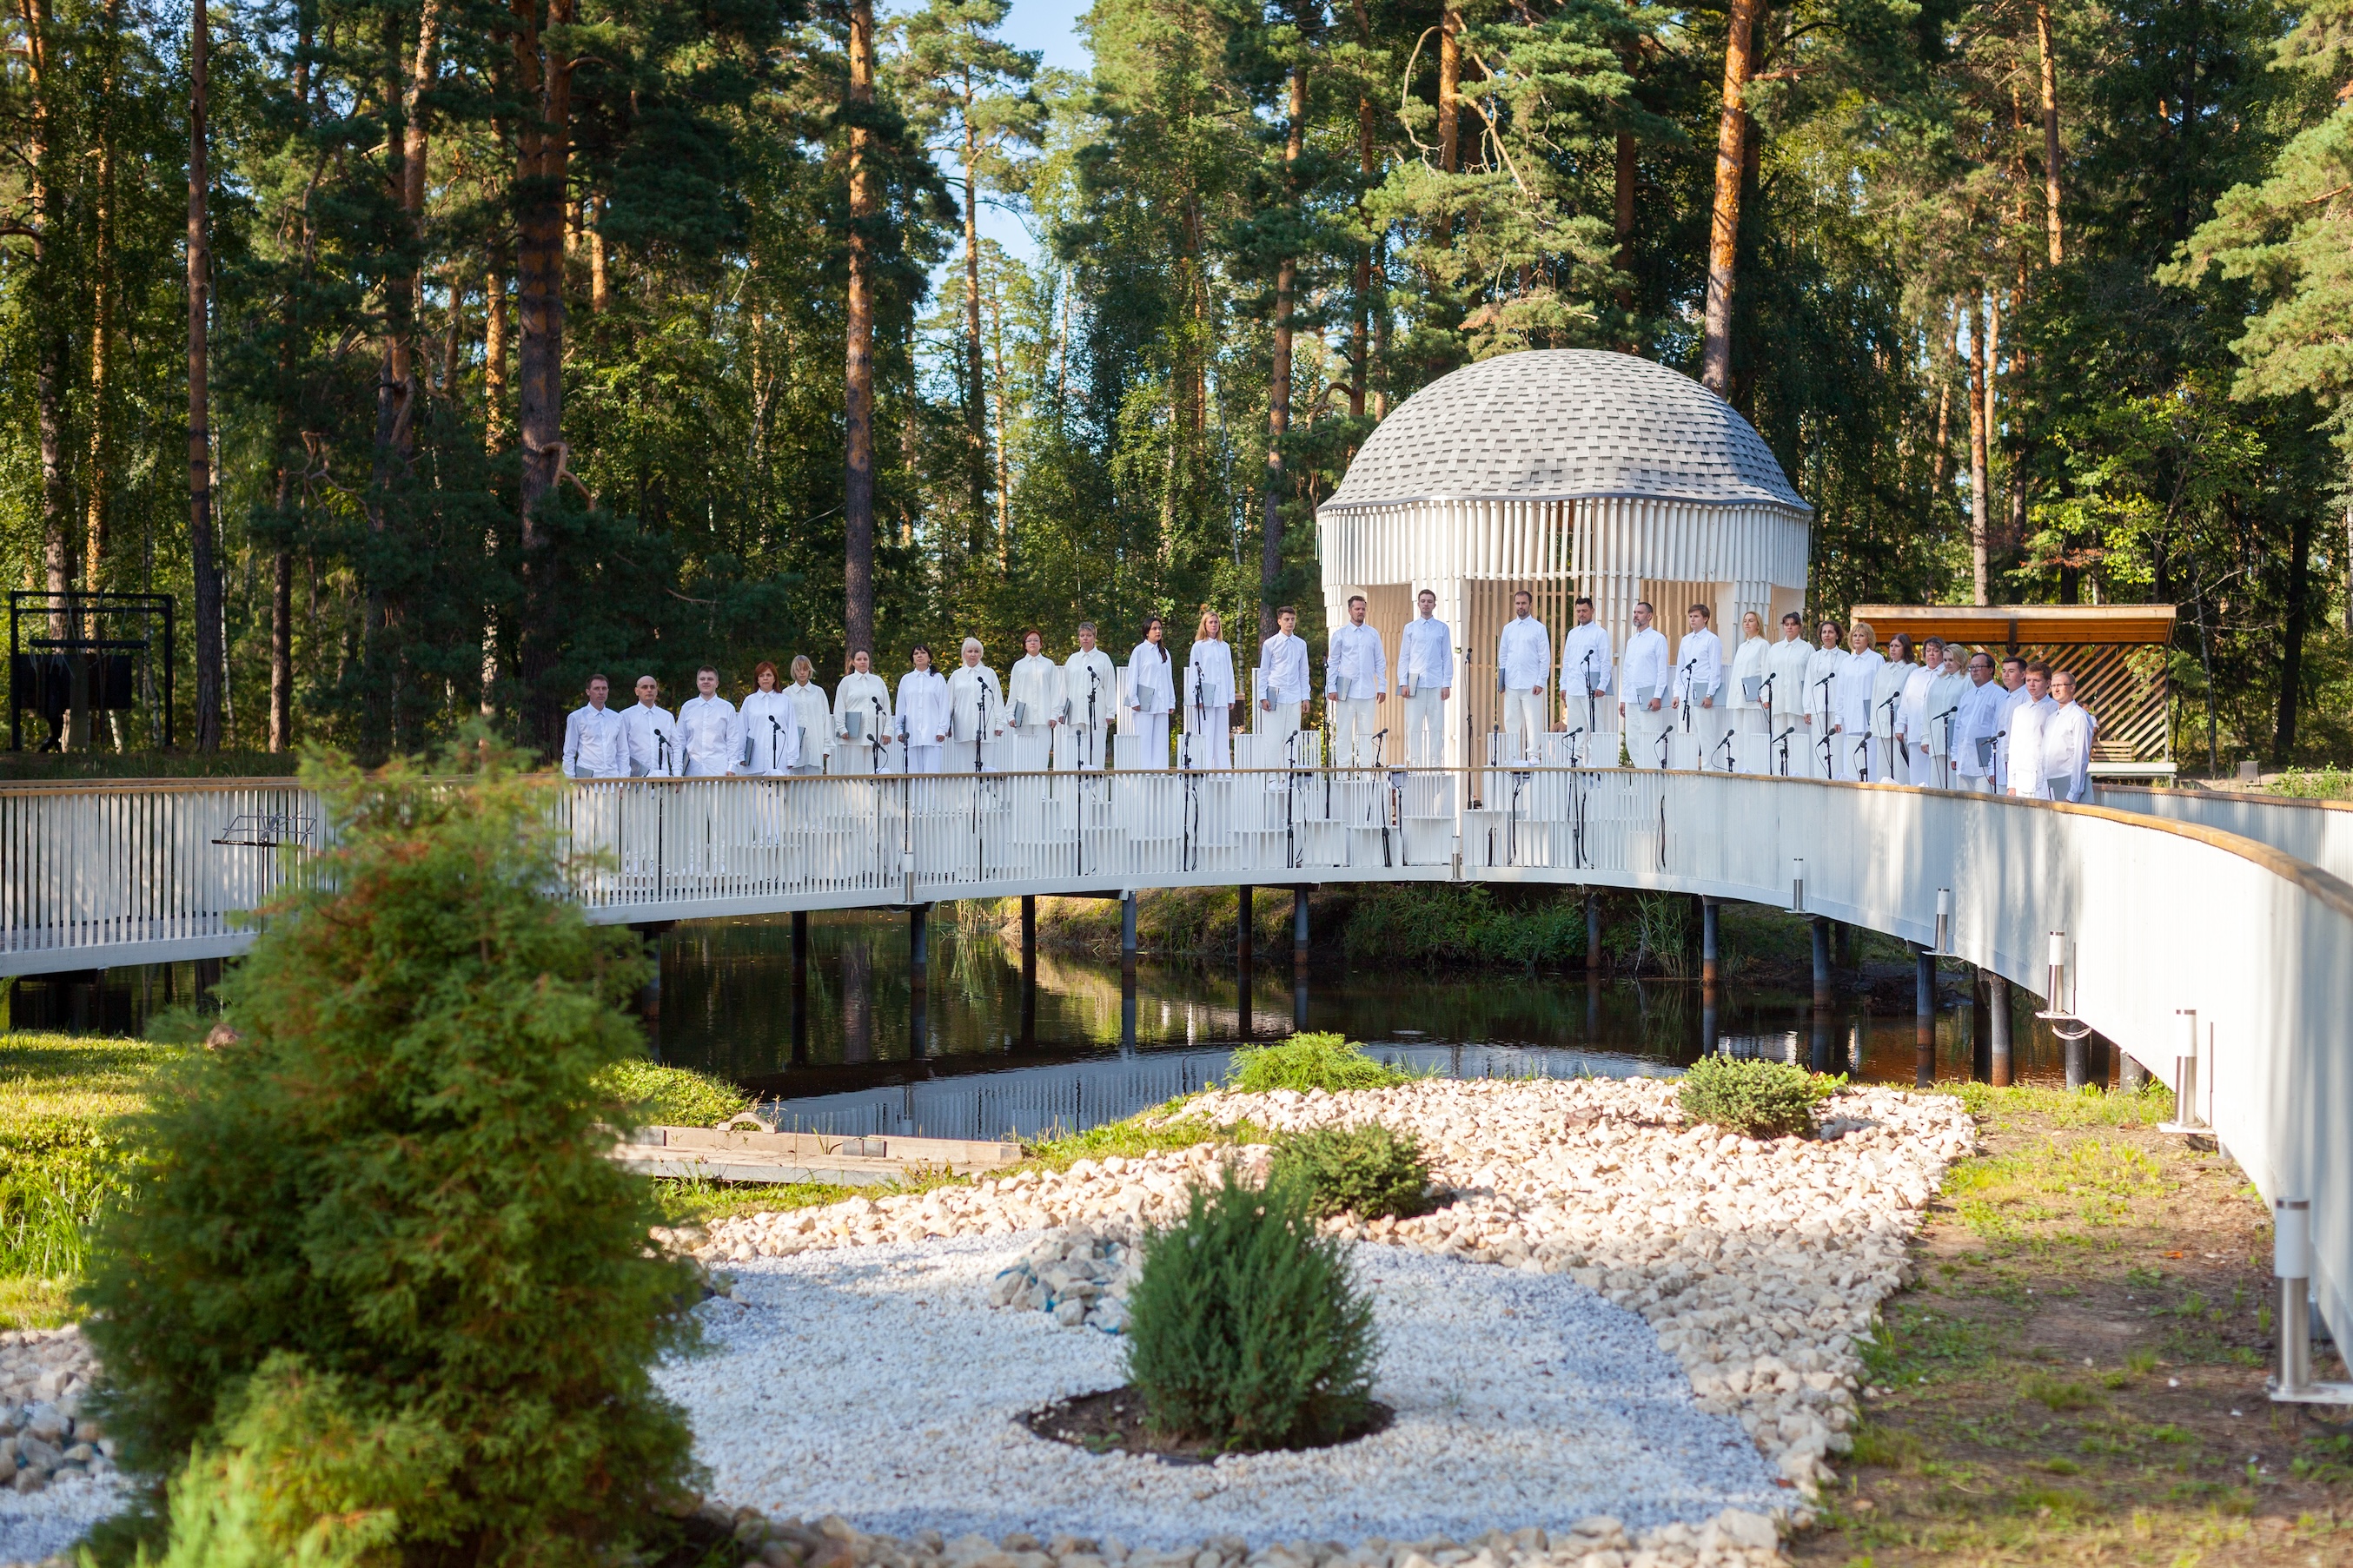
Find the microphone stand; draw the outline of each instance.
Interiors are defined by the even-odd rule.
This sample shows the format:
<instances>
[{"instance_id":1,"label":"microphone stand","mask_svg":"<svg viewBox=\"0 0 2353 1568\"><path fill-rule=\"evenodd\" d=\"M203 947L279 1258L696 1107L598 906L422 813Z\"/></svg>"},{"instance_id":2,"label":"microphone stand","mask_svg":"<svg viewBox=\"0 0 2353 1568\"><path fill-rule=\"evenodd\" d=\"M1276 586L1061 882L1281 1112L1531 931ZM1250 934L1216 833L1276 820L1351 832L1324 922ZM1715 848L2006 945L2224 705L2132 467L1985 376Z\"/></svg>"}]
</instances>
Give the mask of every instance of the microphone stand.
<instances>
[{"instance_id":1,"label":"microphone stand","mask_svg":"<svg viewBox=\"0 0 2353 1568\"><path fill-rule=\"evenodd\" d=\"M1735 771L1734 746L1735 736L1728 731L1710 752L1712 758L1718 752L1725 753L1724 771L1729 773Z\"/></svg>"},{"instance_id":2,"label":"microphone stand","mask_svg":"<svg viewBox=\"0 0 2353 1568\"><path fill-rule=\"evenodd\" d=\"M1795 733L1794 722L1782 731L1774 743L1779 748L1780 775L1785 778L1789 777L1788 755L1790 737Z\"/></svg>"},{"instance_id":3,"label":"microphone stand","mask_svg":"<svg viewBox=\"0 0 2353 1568\"><path fill-rule=\"evenodd\" d=\"M1957 710L1957 703L1929 721L1931 724L1941 722L1945 725L1945 744L1942 763L1939 770L1938 788L1948 788L1951 764L1953 719Z\"/></svg>"},{"instance_id":4,"label":"microphone stand","mask_svg":"<svg viewBox=\"0 0 2353 1568\"><path fill-rule=\"evenodd\" d=\"M976 711L975 756L974 770L976 775L983 771L983 740L986 729L987 701L987 688L976 678L975 683Z\"/></svg>"},{"instance_id":5,"label":"microphone stand","mask_svg":"<svg viewBox=\"0 0 2353 1568\"><path fill-rule=\"evenodd\" d=\"M1891 764L1890 775L1893 775L1893 760L1895 742L1894 738L1894 721L1895 710L1902 700L1900 689L1879 706L1886 711L1890 730Z\"/></svg>"},{"instance_id":6,"label":"microphone stand","mask_svg":"<svg viewBox=\"0 0 2353 1568\"><path fill-rule=\"evenodd\" d=\"M1593 732L1597 728L1596 702L1597 695L1593 675L1593 650L1588 647L1581 660L1584 685L1588 702L1588 723L1580 732Z\"/></svg>"},{"instance_id":7,"label":"microphone stand","mask_svg":"<svg viewBox=\"0 0 2353 1568\"><path fill-rule=\"evenodd\" d=\"M768 714L768 719L772 731L770 768L772 774L776 769L780 750L781 735L781 726L774 714Z\"/></svg>"}]
</instances>

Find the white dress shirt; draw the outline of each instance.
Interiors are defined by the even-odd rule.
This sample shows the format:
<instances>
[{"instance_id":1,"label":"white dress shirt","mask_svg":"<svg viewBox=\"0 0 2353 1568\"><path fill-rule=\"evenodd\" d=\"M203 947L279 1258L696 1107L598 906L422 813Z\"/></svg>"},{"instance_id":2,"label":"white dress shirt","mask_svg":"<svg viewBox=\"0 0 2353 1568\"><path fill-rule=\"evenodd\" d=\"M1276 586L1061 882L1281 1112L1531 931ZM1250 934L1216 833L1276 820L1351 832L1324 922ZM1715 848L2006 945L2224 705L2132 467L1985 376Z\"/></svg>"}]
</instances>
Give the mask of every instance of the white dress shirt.
<instances>
[{"instance_id":1,"label":"white dress shirt","mask_svg":"<svg viewBox=\"0 0 2353 1568\"><path fill-rule=\"evenodd\" d=\"M1063 668L1043 653L1027 656L1016 662L1011 670L1008 706L1021 708L1021 722L1027 726L1043 726L1061 719L1065 687Z\"/></svg>"},{"instance_id":2,"label":"white dress shirt","mask_svg":"<svg viewBox=\"0 0 2353 1568\"><path fill-rule=\"evenodd\" d=\"M1772 644L1766 656L1767 673L1772 677L1771 706L1777 715L1794 717L1810 712L1807 671L1814 651L1802 638L1791 638Z\"/></svg>"},{"instance_id":3,"label":"white dress shirt","mask_svg":"<svg viewBox=\"0 0 2353 1568\"><path fill-rule=\"evenodd\" d=\"M1294 635L1278 633L1262 643L1260 664L1261 677L1259 693L1261 701L1305 701L1312 694L1307 649L1304 640Z\"/></svg>"},{"instance_id":4,"label":"white dress shirt","mask_svg":"<svg viewBox=\"0 0 2353 1568\"><path fill-rule=\"evenodd\" d=\"M1614 664L1611 634L1598 619L1571 626L1563 638L1560 684L1562 691L1571 697L1582 697L1589 690L1597 694L1610 692Z\"/></svg>"},{"instance_id":5,"label":"white dress shirt","mask_svg":"<svg viewBox=\"0 0 2353 1568\"><path fill-rule=\"evenodd\" d=\"M1997 729L2000 733L1996 763L1997 787L2007 790L2010 783L2010 731L2020 710L2031 700L2023 681L2017 689L2005 691L1999 710L2000 719Z\"/></svg>"},{"instance_id":6,"label":"white dress shirt","mask_svg":"<svg viewBox=\"0 0 2353 1568\"><path fill-rule=\"evenodd\" d=\"M1886 660L1874 649L1843 655L1835 689L1837 721L1850 739L1869 732L1874 681Z\"/></svg>"},{"instance_id":7,"label":"white dress shirt","mask_svg":"<svg viewBox=\"0 0 2353 1568\"><path fill-rule=\"evenodd\" d=\"M1180 693L1187 729L1194 727L1198 712L1200 721L1212 731L1230 728L1229 710L1236 697L1231 646L1221 640L1197 640L1190 645L1183 675L1186 689Z\"/></svg>"},{"instance_id":8,"label":"white dress shirt","mask_svg":"<svg viewBox=\"0 0 2353 1568\"><path fill-rule=\"evenodd\" d=\"M751 774L770 775L785 773L798 763L801 756L800 721L786 690L755 690L746 695L740 711L740 722L750 758L743 770Z\"/></svg>"},{"instance_id":9,"label":"white dress shirt","mask_svg":"<svg viewBox=\"0 0 2353 1568\"><path fill-rule=\"evenodd\" d=\"M1915 740L1926 739L1934 755L1957 755L1960 750L1962 707L1974 689L1965 673L1938 674L1930 685L1924 705L1926 731Z\"/></svg>"},{"instance_id":10,"label":"white dress shirt","mask_svg":"<svg viewBox=\"0 0 2353 1568\"><path fill-rule=\"evenodd\" d=\"M1649 710L1649 700L1670 698L1671 664L1667 639L1655 626L1634 632L1627 642L1620 669L1619 696L1630 710Z\"/></svg>"},{"instance_id":11,"label":"white dress shirt","mask_svg":"<svg viewBox=\"0 0 2353 1568\"><path fill-rule=\"evenodd\" d=\"M2021 797L2039 798L2048 796L2044 732L2049 718L2057 711L2058 703L2047 695L2042 699L2017 702L2011 708L2004 747L2008 760L2005 788Z\"/></svg>"},{"instance_id":12,"label":"white dress shirt","mask_svg":"<svg viewBox=\"0 0 2353 1568\"><path fill-rule=\"evenodd\" d=\"M860 742L872 744L886 737L891 727L888 721L893 712L889 689L881 676L871 672L852 672L843 676L834 696L833 718L836 732L847 739L849 731L846 718L854 711L860 716Z\"/></svg>"},{"instance_id":13,"label":"white dress shirt","mask_svg":"<svg viewBox=\"0 0 2353 1568\"><path fill-rule=\"evenodd\" d=\"M697 696L682 704L676 721L685 761L684 773L688 776L722 776L735 771L741 755L742 731L734 706L722 698Z\"/></svg>"},{"instance_id":14,"label":"white dress shirt","mask_svg":"<svg viewBox=\"0 0 2353 1568\"><path fill-rule=\"evenodd\" d=\"M1955 716L1952 743L1959 773L1966 777L1983 778L1993 776L1995 770L1995 752L1980 742L1995 742L2003 726L2010 694L1993 679L1979 685L1972 681Z\"/></svg>"},{"instance_id":15,"label":"white dress shirt","mask_svg":"<svg viewBox=\"0 0 2353 1568\"><path fill-rule=\"evenodd\" d=\"M1902 688L1901 701L1896 711L1896 728L1909 744L1917 746L1926 741L1927 702L1935 682L1941 678L1936 670L1924 665L1913 667Z\"/></svg>"},{"instance_id":16,"label":"white dress shirt","mask_svg":"<svg viewBox=\"0 0 2353 1568\"><path fill-rule=\"evenodd\" d=\"M1873 672L1872 691L1871 732L1881 739L1892 739L1897 726L1896 711L1903 693L1915 668L1908 663L1900 664L1883 658L1880 668Z\"/></svg>"},{"instance_id":17,"label":"white dress shirt","mask_svg":"<svg viewBox=\"0 0 2353 1568\"><path fill-rule=\"evenodd\" d=\"M1450 624L1433 615L1425 618L1418 615L1401 631L1398 667L1398 691L1407 696L1451 687L1454 658Z\"/></svg>"},{"instance_id":18,"label":"white dress shirt","mask_svg":"<svg viewBox=\"0 0 2353 1568\"><path fill-rule=\"evenodd\" d=\"M1091 723L1098 728L1111 724L1117 716L1119 685L1115 668L1108 653L1100 648L1074 652L1063 666L1064 694L1069 704L1069 722L1082 729Z\"/></svg>"},{"instance_id":19,"label":"white dress shirt","mask_svg":"<svg viewBox=\"0 0 2353 1568\"><path fill-rule=\"evenodd\" d=\"M628 748L625 724L620 713L609 707L600 708L585 704L567 717L563 753L563 773L573 778L618 778L628 776Z\"/></svg>"},{"instance_id":20,"label":"white dress shirt","mask_svg":"<svg viewBox=\"0 0 2353 1568\"><path fill-rule=\"evenodd\" d=\"M1134 647L1123 678L1126 705L1136 714L1146 716L1173 712L1176 704L1171 662L1163 647L1145 639Z\"/></svg>"},{"instance_id":21,"label":"white dress shirt","mask_svg":"<svg viewBox=\"0 0 2353 1568\"><path fill-rule=\"evenodd\" d=\"M1849 657L1841 647L1823 648L1817 646L1809 657L1805 669L1803 705L1813 722L1817 739L1837 724L1839 713L1839 678Z\"/></svg>"},{"instance_id":22,"label":"white dress shirt","mask_svg":"<svg viewBox=\"0 0 2353 1568\"><path fill-rule=\"evenodd\" d=\"M2078 704L2072 701L2056 707L2042 721L2042 774L2051 798L2080 803L2088 785L2088 766L2095 728L2089 713Z\"/></svg>"},{"instance_id":23,"label":"white dress shirt","mask_svg":"<svg viewBox=\"0 0 2353 1568\"><path fill-rule=\"evenodd\" d=\"M947 682L936 670L910 670L899 679L895 716L910 747L941 746L952 725Z\"/></svg>"},{"instance_id":24,"label":"white dress shirt","mask_svg":"<svg viewBox=\"0 0 2353 1568\"><path fill-rule=\"evenodd\" d=\"M623 720L628 732L631 772L635 776L678 777L682 764L675 719L667 710L640 703L625 711Z\"/></svg>"},{"instance_id":25,"label":"white dress shirt","mask_svg":"<svg viewBox=\"0 0 2353 1568\"><path fill-rule=\"evenodd\" d=\"M1332 629L1328 638L1326 670L1326 695L1354 700L1366 700L1387 689L1387 667L1385 648L1378 632L1371 626L1345 623Z\"/></svg>"},{"instance_id":26,"label":"white dress shirt","mask_svg":"<svg viewBox=\"0 0 2353 1568\"><path fill-rule=\"evenodd\" d=\"M831 751L832 718L829 702L824 690L813 681L796 681L783 689L798 729L797 767L821 767Z\"/></svg>"},{"instance_id":27,"label":"white dress shirt","mask_svg":"<svg viewBox=\"0 0 2353 1568\"><path fill-rule=\"evenodd\" d=\"M1762 637L1746 637L1740 642L1733 658L1731 677L1727 684L1730 705L1738 710L1765 710L1768 701L1761 684L1768 673L1767 663L1769 647ZM1752 679L1759 682L1757 697L1751 699L1747 694L1747 682Z\"/></svg>"},{"instance_id":28,"label":"white dress shirt","mask_svg":"<svg viewBox=\"0 0 2353 1568\"><path fill-rule=\"evenodd\" d=\"M969 667L960 664L945 678L952 719L951 738L957 742L970 742L975 739L976 728L992 740L1001 733L1005 721L1002 689L996 672L985 664Z\"/></svg>"},{"instance_id":29,"label":"white dress shirt","mask_svg":"<svg viewBox=\"0 0 2353 1568\"><path fill-rule=\"evenodd\" d=\"M1704 627L1684 634L1676 652L1674 683L1676 700L1697 710L1703 700L1717 697L1723 685L1724 674L1721 640L1713 630Z\"/></svg>"},{"instance_id":30,"label":"white dress shirt","mask_svg":"<svg viewBox=\"0 0 2353 1568\"><path fill-rule=\"evenodd\" d=\"M1551 680L1551 647L1547 628L1532 616L1515 616L1504 625L1499 635L1496 661L1502 689L1529 691Z\"/></svg>"}]
</instances>

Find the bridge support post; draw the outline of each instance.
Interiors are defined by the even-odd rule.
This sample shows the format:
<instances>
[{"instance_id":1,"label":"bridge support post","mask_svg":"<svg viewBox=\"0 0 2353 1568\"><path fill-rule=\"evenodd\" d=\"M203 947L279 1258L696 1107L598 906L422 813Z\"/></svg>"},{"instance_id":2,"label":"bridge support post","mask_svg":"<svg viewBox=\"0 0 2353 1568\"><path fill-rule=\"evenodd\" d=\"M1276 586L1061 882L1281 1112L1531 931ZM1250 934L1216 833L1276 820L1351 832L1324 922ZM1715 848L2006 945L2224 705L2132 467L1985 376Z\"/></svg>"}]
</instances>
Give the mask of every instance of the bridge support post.
<instances>
[{"instance_id":1,"label":"bridge support post","mask_svg":"<svg viewBox=\"0 0 2353 1568\"><path fill-rule=\"evenodd\" d=\"M1034 1047L1036 1033L1036 1002L1038 939L1035 895L1024 895L1021 900L1021 1005L1020 1040L1025 1047Z\"/></svg>"},{"instance_id":2,"label":"bridge support post","mask_svg":"<svg viewBox=\"0 0 2353 1568\"><path fill-rule=\"evenodd\" d=\"M2079 1037L2063 1041L2065 1088L2071 1093L2080 1091L2090 1080L2088 1063L2088 1038Z\"/></svg>"},{"instance_id":3,"label":"bridge support post","mask_svg":"<svg viewBox=\"0 0 2353 1568\"><path fill-rule=\"evenodd\" d=\"M1303 975L1308 961L1309 941L1309 886L1298 885L1293 887L1293 961L1295 968Z\"/></svg>"},{"instance_id":4,"label":"bridge support post","mask_svg":"<svg viewBox=\"0 0 2353 1568\"><path fill-rule=\"evenodd\" d=\"M910 974L911 994L911 1056L919 1059L926 1054L927 1039L928 964L928 924L929 904L917 904L909 906Z\"/></svg>"},{"instance_id":5,"label":"bridge support post","mask_svg":"<svg viewBox=\"0 0 2353 1568\"><path fill-rule=\"evenodd\" d=\"M1253 1035L1252 998L1254 959L1254 889L1245 884L1238 889L1237 967L1238 1037L1247 1042Z\"/></svg>"},{"instance_id":6,"label":"bridge support post","mask_svg":"<svg viewBox=\"0 0 2353 1568\"><path fill-rule=\"evenodd\" d=\"M1126 889L1121 893L1122 951L1122 1050L1132 1051L1136 1044L1137 994L1137 895L1134 889Z\"/></svg>"},{"instance_id":7,"label":"bridge support post","mask_svg":"<svg viewBox=\"0 0 2353 1568\"><path fill-rule=\"evenodd\" d=\"M2010 994L2007 978L1988 971L1989 1077L1994 1087L2009 1087L2012 1081Z\"/></svg>"},{"instance_id":8,"label":"bridge support post","mask_svg":"<svg viewBox=\"0 0 2353 1568\"><path fill-rule=\"evenodd\" d=\"M807 911L795 911L791 918L792 959L791 981L791 1059L796 1063L805 1063L807 1057L807 977L809 949L809 919Z\"/></svg>"},{"instance_id":9,"label":"bridge support post","mask_svg":"<svg viewBox=\"0 0 2353 1568\"><path fill-rule=\"evenodd\" d=\"M1712 989L1719 983L1719 901L1715 898L1703 896L1701 900L1702 952L1702 976L1704 987Z\"/></svg>"},{"instance_id":10,"label":"bridge support post","mask_svg":"<svg viewBox=\"0 0 2353 1568\"><path fill-rule=\"evenodd\" d=\"M1831 1068L1831 982L1830 922L1825 917L1816 916L1810 919L1812 990L1810 1053L1813 1070L1827 1073Z\"/></svg>"},{"instance_id":11,"label":"bridge support post","mask_svg":"<svg viewBox=\"0 0 2353 1568\"><path fill-rule=\"evenodd\" d=\"M2119 1093L2137 1095L2145 1089L2149 1080L2148 1070L2136 1057L2119 1047L2117 1074Z\"/></svg>"},{"instance_id":12,"label":"bridge support post","mask_svg":"<svg viewBox=\"0 0 2353 1568\"><path fill-rule=\"evenodd\" d=\"M1915 1088L1931 1088L1935 1079L1935 1009L1936 973L1936 959L1929 946L1916 945L1915 950Z\"/></svg>"},{"instance_id":13,"label":"bridge support post","mask_svg":"<svg viewBox=\"0 0 2353 1568\"><path fill-rule=\"evenodd\" d=\"M1602 955L1601 925L1598 894L1588 888L1584 898L1584 914L1587 943L1586 966L1588 975L1597 974L1600 971Z\"/></svg>"}]
</instances>

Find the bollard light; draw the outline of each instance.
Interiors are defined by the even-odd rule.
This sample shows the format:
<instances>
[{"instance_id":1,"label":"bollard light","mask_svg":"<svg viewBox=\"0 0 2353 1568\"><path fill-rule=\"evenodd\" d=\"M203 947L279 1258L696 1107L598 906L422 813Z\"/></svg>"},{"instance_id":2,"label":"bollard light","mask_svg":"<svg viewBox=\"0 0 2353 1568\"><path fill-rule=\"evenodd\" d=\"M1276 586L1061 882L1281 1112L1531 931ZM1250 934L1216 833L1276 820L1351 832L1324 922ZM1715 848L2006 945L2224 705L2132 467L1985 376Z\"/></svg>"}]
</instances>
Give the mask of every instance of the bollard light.
<instances>
[{"instance_id":1,"label":"bollard light","mask_svg":"<svg viewBox=\"0 0 2353 1568\"><path fill-rule=\"evenodd\" d=\"M1952 890L1947 888L1938 888L1936 896L1935 941L1933 951L1939 954L1950 953L1950 943L1952 908Z\"/></svg>"},{"instance_id":2,"label":"bollard light","mask_svg":"<svg viewBox=\"0 0 2353 1568\"><path fill-rule=\"evenodd\" d=\"M1790 862L1791 875L1790 912L1804 913L1804 873L1805 862L1802 858L1793 858Z\"/></svg>"},{"instance_id":3,"label":"bollard light","mask_svg":"<svg viewBox=\"0 0 2353 1568\"><path fill-rule=\"evenodd\" d=\"M2176 1059L2176 1108L2173 1121L2159 1125L2160 1131L2187 1134L2205 1133L2211 1131L2199 1110L2200 1094L2200 1044L2197 1009L2177 1009L2177 1016L2184 1020L2184 1032Z\"/></svg>"},{"instance_id":4,"label":"bollard light","mask_svg":"<svg viewBox=\"0 0 2353 1568\"><path fill-rule=\"evenodd\" d=\"M2311 1382L2309 1303L2310 1211L2308 1200L2282 1198L2274 1201L2274 1277L2279 1280L2278 1367L2274 1386L2275 1395L2293 1399L2308 1392Z\"/></svg>"},{"instance_id":5,"label":"bollard light","mask_svg":"<svg viewBox=\"0 0 2353 1568\"><path fill-rule=\"evenodd\" d=\"M2065 931L2053 930L2048 933L2048 984L2045 994L2048 1005L2034 1016L2050 1024L2054 1037L2069 1044L2086 1038L2091 1033L2091 1026L2076 1018L2064 1005L2066 954Z\"/></svg>"}]
</instances>

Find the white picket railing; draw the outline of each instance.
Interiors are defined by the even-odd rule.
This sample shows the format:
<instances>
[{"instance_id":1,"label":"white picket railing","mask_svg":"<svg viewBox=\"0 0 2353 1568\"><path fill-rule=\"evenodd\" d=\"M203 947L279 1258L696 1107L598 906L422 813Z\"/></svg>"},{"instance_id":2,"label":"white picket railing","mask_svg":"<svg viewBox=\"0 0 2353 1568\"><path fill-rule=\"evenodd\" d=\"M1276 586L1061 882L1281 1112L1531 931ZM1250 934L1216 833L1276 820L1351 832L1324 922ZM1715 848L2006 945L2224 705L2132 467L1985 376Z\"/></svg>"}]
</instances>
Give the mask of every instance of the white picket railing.
<instances>
[{"instance_id":1,"label":"white picket railing","mask_svg":"<svg viewBox=\"0 0 2353 1568\"><path fill-rule=\"evenodd\" d=\"M576 784L562 795L592 919L632 921L1151 887L1453 879L1657 889L1780 905L1852 922L1918 942L1935 939L1938 889L1951 892L1950 952L2042 994L2049 932L2063 932L2069 980L2060 1003L2170 1082L2194 1013L2207 1118L2262 1192L2312 1199L2323 1307L2330 1321L2353 1333L2353 885L2303 858L2217 827L2107 806L2066 806L1943 792L1727 774L1543 768L1459 771L1402 769L723 779ZM251 939L234 918L266 896L283 874L269 839L324 843L317 802L294 785L249 783L0 790L0 974L79 969L233 952Z\"/></svg>"}]
</instances>

